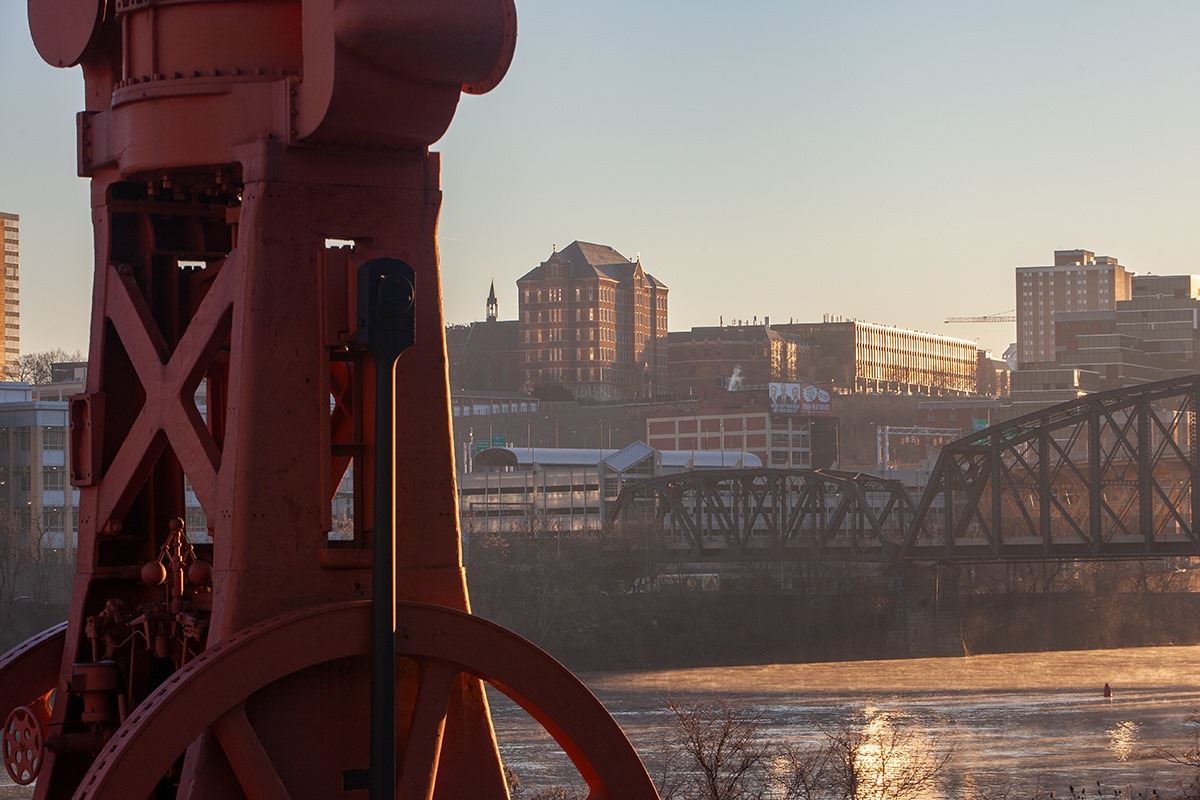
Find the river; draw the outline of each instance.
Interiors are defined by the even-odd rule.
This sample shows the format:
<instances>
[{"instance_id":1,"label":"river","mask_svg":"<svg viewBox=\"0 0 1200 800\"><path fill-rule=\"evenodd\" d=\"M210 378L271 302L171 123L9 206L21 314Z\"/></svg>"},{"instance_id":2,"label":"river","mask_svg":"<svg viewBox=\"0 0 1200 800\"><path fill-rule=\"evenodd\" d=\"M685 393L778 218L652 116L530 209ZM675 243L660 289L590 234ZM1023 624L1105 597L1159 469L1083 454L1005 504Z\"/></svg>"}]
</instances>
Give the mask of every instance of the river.
<instances>
[{"instance_id":1,"label":"river","mask_svg":"<svg viewBox=\"0 0 1200 800\"><path fill-rule=\"evenodd\" d=\"M822 727L830 729L856 718L902 727L930 748L952 752L941 785L926 798L1028 798L1038 788L1064 798L1071 786L1095 796L1098 784L1111 797L1117 788L1132 799L1155 788L1163 797L1188 781L1192 771L1148 756L1152 745L1186 748L1193 741L1185 717L1200 706L1200 646L994 655L950 658L754 666L588 674L581 676L619 721L655 775L670 734L666 699L685 704L731 698L763 713L763 732L770 740L802 744L820 741ZM572 767L546 734L524 712L493 691L493 715L502 754L528 789L580 783ZM25 798L32 792L7 785L0 776L0 798ZM1114 689L1111 701L1102 696L1105 682Z\"/></svg>"},{"instance_id":2,"label":"river","mask_svg":"<svg viewBox=\"0 0 1200 800\"><path fill-rule=\"evenodd\" d=\"M764 732L769 739L803 745L821 741L823 728L833 729L857 717L902 727L929 747L952 751L941 786L928 797L1029 797L1038 789L1069 797L1069 786L1095 795L1098 781L1108 796L1118 787L1127 798L1156 789L1163 795L1188 782L1193 771L1148 756L1153 745L1184 748L1192 742L1186 715L1200 706L1200 647L1189 646L948 658L731 667L581 675L616 717L655 775L671 728L664 701L669 697L682 704L733 698L764 713ZM547 757L553 743L525 714L504 698L495 699L493 712L502 754L527 787L579 783L565 756ZM1111 701L1102 696L1105 682L1114 688Z\"/></svg>"}]
</instances>

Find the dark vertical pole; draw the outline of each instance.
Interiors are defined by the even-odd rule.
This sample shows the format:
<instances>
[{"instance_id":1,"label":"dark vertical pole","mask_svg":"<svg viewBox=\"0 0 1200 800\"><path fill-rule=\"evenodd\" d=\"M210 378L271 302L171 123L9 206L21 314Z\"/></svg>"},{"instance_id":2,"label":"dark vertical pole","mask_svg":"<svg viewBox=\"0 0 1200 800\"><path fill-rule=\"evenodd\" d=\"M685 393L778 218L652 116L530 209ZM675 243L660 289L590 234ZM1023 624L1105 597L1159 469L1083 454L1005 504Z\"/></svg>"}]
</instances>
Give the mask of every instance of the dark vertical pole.
<instances>
[{"instance_id":1,"label":"dark vertical pole","mask_svg":"<svg viewBox=\"0 0 1200 800\"><path fill-rule=\"evenodd\" d=\"M947 465L943 474L944 484L944 506L943 510L944 518L944 529L943 534L946 556L952 555L954 546L955 511L954 502L954 480L959 470L959 463L952 458L947 461Z\"/></svg>"},{"instance_id":2,"label":"dark vertical pole","mask_svg":"<svg viewBox=\"0 0 1200 800\"><path fill-rule=\"evenodd\" d=\"M1051 553L1052 537L1051 513L1052 507L1052 488L1050 484L1050 467L1049 460L1051 448L1050 443L1050 432L1044 421L1038 433L1038 473L1039 495L1039 532L1042 539L1043 555L1047 556Z\"/></svg>"},{"instance_id":3,"label":"dark vertical pole","mask_svg":"<svg viewBox=\"0 0 1200 800\"><path fill-rule=\"evenodd\" d=\"M992 550L993 554L998 554L1003 544L1004 538L1002 514L1002 503L1004 487L1003 474L1004 469L1001 457L1002 440L998 435L991 438L989 453L989 478L991 486L990 506Z\"/></svg>"},{"instance_id":4,"label":"dark vertical pole","mask_svg":"<svg viewBox=\"0 0 1200 800\"><path fill-rule=\"evenodd\" d=\"M395 614L395 541L393 497L394 473L394 439L393 416L395 360L380 354L375 360L376 406L374 446L376 455L374 507L374 531L372 573L372 642L370 708L371 800L387 800L394 797L396 782L395 726L395 658L394 654Z\"/></svg>"},{"instance_id":5,"label":"dark vertical pole","mask_svg":"<svg viewBox=\"0 0 1200 800\"><path fill-rule=\"evenodd\" d=\"M1154 412L1148 399L1141 399L1136 404L1138 439L1137 459L1138 463L1139 520L1145 544L1144 548L1147 553L1152 551L1155 536L1154 523L1154 478L1152 466L1152 421L1150 415Z\"/></svg>"},{"instance_id":6,"label":"dark vertical pole","mask_svg":"<svg viewBox=\"0 0 1200 800\"><path fill-rule=\"evenodd\" d=\"M359 340L366 345L375 367L375 452L374 519L372 581L372 640L370 706L370 800L388 800L395 797L396 777L396 755L395 562L396 554L394 520L394 381L396 361L401 353L414 342L413 269L400 260L379 257L363 264L358 271L358 290Z\"/></svg>"},{"instance_id":7,"label":"dark vertical pole","mask_svg":"<svg viewBox=\"0 0 1200 800\"><path fill-rule=\"evenodd\" d=\"M1094 400L1090 402L1088 418L1088 469L1089 491L1089 513L1088 529L1091 540L1090 547L1093 553L1099 552L1103 542L1102 525L1102 495L1103 491L1101 441L1101 427L1105 418L1101 414L1100 404Z\"/></svg>"},{"instance_id":8,"label":"dark vertical pole","mask_svg":"<svg viewBox=\"0 0 1200 800\"><path fill-rule=\"evenodd\" d=\"M1189 473L1188 480L1188 490L1190 499L1191 511L1188 523L1188 534L1193 543L1200 542L1200 448L1200 436L1198 436L1197 426L1200 421L1200 379L1193 379L1188 391L1189 398L1185 406L1187 410Z\"/></svg>"}]
</instances>

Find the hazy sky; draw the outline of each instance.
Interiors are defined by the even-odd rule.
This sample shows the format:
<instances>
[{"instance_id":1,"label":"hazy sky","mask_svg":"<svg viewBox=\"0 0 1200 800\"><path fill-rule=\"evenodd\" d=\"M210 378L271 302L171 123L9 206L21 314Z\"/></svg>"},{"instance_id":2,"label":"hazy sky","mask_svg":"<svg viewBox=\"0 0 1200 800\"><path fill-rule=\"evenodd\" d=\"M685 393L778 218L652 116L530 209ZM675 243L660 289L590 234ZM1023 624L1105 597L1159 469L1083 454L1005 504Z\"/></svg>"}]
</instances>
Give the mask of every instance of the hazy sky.
<instances>
[{"instance_id":1,"label":"hazy sky","mask_svg":"<svg viewBox=\"0 0 1200 800\"><path fill-rule=\"evenodd\" d=\"M645 0L518 0L519 42L513 66L498 90L466 99L442 143L445 199L440 231L447 319L454 323L482 319L489 280L495 278L502 319L516 316L515 279L576 238L609 245L632 257L670 287L670 328L676 330L740 318L818 320L827 313L971 338L1000 352L1013 337L1013 325L944 325L947 315L980 315L1013 309L1013 267L1049 263L1054 249L1087 248L1141 272L1200 272L1194 259L1199 193L1200 4L1189 2L884 2ZM24 2L5 0L0 6L0 50L5 118L0 128L0 209L22 215L22 350L86 347L92 264L87 188L74 174L74 113L82 107L82 75L44 65L29 42Z\"/></svg>"}]
</instances>

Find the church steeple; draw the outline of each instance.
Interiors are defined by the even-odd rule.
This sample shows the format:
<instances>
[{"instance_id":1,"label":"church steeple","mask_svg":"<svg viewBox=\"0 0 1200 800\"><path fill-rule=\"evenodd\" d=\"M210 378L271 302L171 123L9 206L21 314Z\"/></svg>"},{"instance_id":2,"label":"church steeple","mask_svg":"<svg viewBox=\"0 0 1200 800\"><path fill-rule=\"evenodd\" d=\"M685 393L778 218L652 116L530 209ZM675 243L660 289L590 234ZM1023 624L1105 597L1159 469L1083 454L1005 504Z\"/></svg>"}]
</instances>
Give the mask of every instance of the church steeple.
<instances>
[{"instance_id":1,"label":"church steeple","mask_svg":"<svg viewBox=\"0 0 1200 800\"><path fill-rule=\"evenodd\" d=\"M493 278L490 288L487 300L486 315L486 321L490 323L498 320L498 302L494 287L494 280Z\"/></svg>"}]
</instances>

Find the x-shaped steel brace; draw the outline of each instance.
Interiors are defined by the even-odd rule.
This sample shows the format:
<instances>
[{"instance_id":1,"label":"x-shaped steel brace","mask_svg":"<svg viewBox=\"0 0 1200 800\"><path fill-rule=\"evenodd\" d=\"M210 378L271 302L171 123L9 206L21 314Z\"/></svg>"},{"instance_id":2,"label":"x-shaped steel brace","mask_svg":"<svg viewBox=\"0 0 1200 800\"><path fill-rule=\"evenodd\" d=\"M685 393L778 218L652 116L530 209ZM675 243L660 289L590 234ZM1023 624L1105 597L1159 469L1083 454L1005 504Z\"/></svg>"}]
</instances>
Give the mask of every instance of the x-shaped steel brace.
<instances>
[{"instance_id":1,"label":"x-shaped steel brace","mask_svg":"<svg viewBox=\"0 0 1200 800\"><path fill-rule=\"evenodd\" d=\"M215 509L215 491L222 453L194 402L194 391L210 367L219 348L225 344L232 316L233 296L239 264L236 249L218 266L208 267L219 271L172 353L129 267L110 265L104 311L120 339L144 391L144 402L104 476L104 489L100 494L97 512L101 530L124 515L169 442L202 507Z\"/></svg>"}]
</instances>

